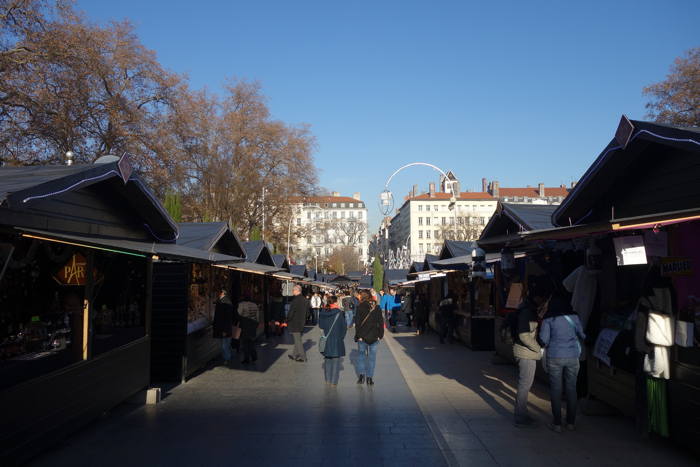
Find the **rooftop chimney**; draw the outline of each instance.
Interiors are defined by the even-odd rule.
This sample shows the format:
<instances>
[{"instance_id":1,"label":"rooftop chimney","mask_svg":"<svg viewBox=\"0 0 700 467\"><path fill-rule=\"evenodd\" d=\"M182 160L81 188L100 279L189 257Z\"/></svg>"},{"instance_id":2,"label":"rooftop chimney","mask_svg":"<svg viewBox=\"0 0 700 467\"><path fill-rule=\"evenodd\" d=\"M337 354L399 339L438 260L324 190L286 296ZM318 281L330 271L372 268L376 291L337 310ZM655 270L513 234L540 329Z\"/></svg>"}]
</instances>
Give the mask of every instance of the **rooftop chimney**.
<instances>
[{"instance_id":1,"label":"rooftop chimney","mask_svg":"<svg viewBox=\"0 0 700 467\"><path fill-rule=\"evenodd\" d=\"M572 190L576 187L577 183L576 181L572 181L571 184L571 188Z\"/></svg>"},{"instance_id":2,"label":"rooftop chimney","mask_svg":"<svg viewBox=\"0 0 700 467\"><path fill-rule=\"evenodd\" d=\"M488 192L488 185L487 180L486 178L482 178L482 192Z\"/></svg>"},{"instance_id":3,"label":"rooftop chimney","mask_svg":"<svg viewBox=\"0 0 700 467\"><path fill-rule=\"evenodd\" d=\"M414 183L412 190L412 196L415 197L418 195L418 185L415 185Z\"/></svg>"},{"instance_id":4,"label":"rooftop chimney","mask_svg":"<svg viewBox=\"0 0 700 467\"><path fill-rule=\"evenodd\" d=\"M429 195L432 199L435 195L435 188L436 186L434 182L430 182L432 183L429 183Z\"/></svg>"},{"instance_id":5,"label":"rooftop chimney","mask_svg":"<svg viewBox=\"0 0 700 467\"><path fill-rule=\"evenodd\" d=\"M353 199L358 200L358 201L361 200L361 197L359 192L355 192L354 194L353 192Z\"/></svg>"},{"instance_id":6,"label":"rooftop chimney","mask_svg":"<svg viewBox=\"0 0 700 467\"><path fill-rule=\"evenodd\" d=\"M335 191L334 190L331 194L332 197L339 197L340 195L340 193Z\"/></svg>"},{"instance_id":7,"label":"rooftop chimney","mask_svg":"<svg viewBox=\"0 0 700 467\"><path fill-rule=\"evenodd\" d=\"M499 198L499 182L494 180L491 185L492 185L492 196L496 198Z\"/></svg>"},{"instance_id":8,"label":"rooftop chimney","mask_svg":"<svg viewBox=\"0 0 700 467\"><path fill-rule=\"evenodd\" d=\"M539 197L545 197L545 190L544 185L543 183L539 183L538 186L538 193Z\"/></svg>"}]
</instances>

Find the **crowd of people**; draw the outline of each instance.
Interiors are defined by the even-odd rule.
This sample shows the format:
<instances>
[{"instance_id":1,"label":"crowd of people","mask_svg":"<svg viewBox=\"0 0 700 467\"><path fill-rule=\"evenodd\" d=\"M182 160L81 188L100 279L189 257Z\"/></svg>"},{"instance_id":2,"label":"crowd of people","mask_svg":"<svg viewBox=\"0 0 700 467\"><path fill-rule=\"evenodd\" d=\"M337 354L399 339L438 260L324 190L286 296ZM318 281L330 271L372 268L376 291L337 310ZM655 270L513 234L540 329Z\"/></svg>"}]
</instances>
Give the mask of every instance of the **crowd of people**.
<instances>
[{"instance_id":1,"label":"crowd of people","mask_svg":"<svg viewBox=\"0 0 700 467\"><path fill-rule=\"evenodd\" d=\"M293 340L293 348L287 357L296 362L306 362L307 358L302 338L306 325L318 326L322 332L318 345L324 361L323 366L326 385L336 387L339 381L342 357L346 356L345 337L353 328L358 354L356 362L357 384L374 385L377 352L387 323L392 332L396 332L399 319L403 315L407 327L414 327L417 335L425 334L427 328L429 309L428 298L420 294L407 293L400 297L394 288L377 292L371 289L354 289L342 290L337 293L315 293L304 297L301 285L295 285L284 323ZM538 361L546 357L544 365L550 380L552 421L548 426L554 431L575 430L578 397L576 387L582 349L581 342L585 337L580 319L572 309L566 293L547 284L533 283L518 310L510 315L506 325L512 339L518 374L514 413L515 425L521 427L534 426L534 420L528 413L528 396L534 381ZM237 343L242 357L242 364L254 363L257 358L254 342L258 325L258 306L245 296L235 307L223 289L216 305L214 321L214 336L221 339L224 364L231 365L232 349ZM450 343L454 340L456 321L456 303L452 294L446 294L439 304L437 317L438 333L441 343ZM566 418L562 419L562 392L566 397Z\"/></svg>"}]
</instances>

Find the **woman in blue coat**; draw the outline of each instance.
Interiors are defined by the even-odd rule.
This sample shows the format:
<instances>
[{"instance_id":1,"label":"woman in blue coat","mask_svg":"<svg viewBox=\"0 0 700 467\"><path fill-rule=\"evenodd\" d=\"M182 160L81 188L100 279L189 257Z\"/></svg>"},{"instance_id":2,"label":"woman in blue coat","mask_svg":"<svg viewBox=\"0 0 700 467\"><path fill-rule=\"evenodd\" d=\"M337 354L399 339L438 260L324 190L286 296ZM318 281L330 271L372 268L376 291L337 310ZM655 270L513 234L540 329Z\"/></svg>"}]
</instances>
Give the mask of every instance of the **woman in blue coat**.
<instances>
[{"instance_id":1,"label":"woman in blue coat","mask_svg":"<svg viewBox=\"0 0 700 467\"><path fill-rule=\"evenodd\" d=\"M325 382L333 387L337 386L339 379L341 357L345 356L345 351L344 340L347 329L343 311L338 307L336 295L328 297L328 307L321 310L319 316L319 326L322 330L326 338L325 348L323 352L324 358L324 362Z\"/></svg>"}]
</instances>

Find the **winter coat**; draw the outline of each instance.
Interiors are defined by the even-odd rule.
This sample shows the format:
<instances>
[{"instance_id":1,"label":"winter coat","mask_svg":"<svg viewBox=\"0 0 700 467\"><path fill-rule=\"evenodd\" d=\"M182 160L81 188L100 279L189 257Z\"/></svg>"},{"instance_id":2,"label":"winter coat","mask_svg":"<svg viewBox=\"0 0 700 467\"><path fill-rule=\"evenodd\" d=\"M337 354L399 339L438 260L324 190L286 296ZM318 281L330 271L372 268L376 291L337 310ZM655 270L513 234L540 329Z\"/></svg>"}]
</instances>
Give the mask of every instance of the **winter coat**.
<instances>
[{"instance_id":1,"label":"winter coat","mask_svg":"<svg viewBox=\"0 0 700 467\"><path fill-rule=\"evenodd\" d=\"M316 309L321 308L322 303L321 298L320 296L316 295L315 295L311 298L310 303L310 307Z\"/></svg>"},{"instance_id":2,"label":"winter coat","mask_svg":"<svg viewBox=\"0 0 700 467\"><path fill-rule=\"evenodd\" d=\"M540 360L542 355L541 351L541 347L537 340L538 320L535 305L527 299L518 309L517 330L517 337L516 341L513 345L513 351L515 358L531 360Z\"/></svg>"},{"instance_id":3,"label":"winter coat","mask_svg":"<svg viewBox=\"0 0 700 467\"><path fill-rule=\"evenodd\" d=\"M310 308L309 301L302 295L297 295L291 301L289 313L287 319L289 332L303 332L307 314Z\"/></svg>"},{"instance_id":4,"label":"winter coat","mask_svg":"<svg viewBox=\"0 0 700 467\"><path fill-rule=\"evenodd\" d=\"M328 358L333 357L341 357L346 355L344 343L344 339L346 334L347 328L342 310L335 308L329 309L322 309L319 314L319 326L327 337L325 347L324 356Z\"/></svg>"},{"instance_id":5,"label":"winter coat","mask_svg":"<svg viewBox=\"0 0 700 467\"><path fill-rule=\"evenodd\" d=\"M241 329L241 338L255 338L258 325L258 307L255 303L248 301L243 301L238 304L237 312L238 316L238 324Z\"/></svg>"},{"instance_id":6,"label":"winter coat","mask_svg":"<svg viewBox=\"0 0 700 467\"><path fill-rule=\"evenodd\" d=\"M381 299L379 306L382 311L389 311L400 310L401 306L400 298L397 295L385 294Z\"/></svg>"},{"instance_id":7,"label":"winter coat","mask_svg":"<svg viewBox=\"0 0 700 467\"><path fill-rule=\"evenodd\" d=\"M382 310L378 307L371 308L370 303L361 301L356 310L355 323L355 341L361 339L368 344L372 344L384 336L384 322Z\"/></svg>"},{"instance_id":8,"label":"winter coat","mask_svg":"<svg viewBox=\"0 0 700 467\"><path fill-rule=\"evenodd\" d=\"M232 337L232 329L234 322L234 308L229 296L224 296L216 301L213 323L213 338Z\"/></svg>"},{"instance_id":9,"label":"winter coat","mask_svg":"<svg viewBox=\"0 0 700 467\"><path fill-rule=\"evenodd\" d=\"M547 358L558 358L577 359L580 357L582 347L580 342L585 336L580 319L577 314L562 314L556 316L548 317L543 320L539 334L540 339L547 351ZM568 317L573 322L573 326L566 318Z\"/></svg>"}]
</instances>

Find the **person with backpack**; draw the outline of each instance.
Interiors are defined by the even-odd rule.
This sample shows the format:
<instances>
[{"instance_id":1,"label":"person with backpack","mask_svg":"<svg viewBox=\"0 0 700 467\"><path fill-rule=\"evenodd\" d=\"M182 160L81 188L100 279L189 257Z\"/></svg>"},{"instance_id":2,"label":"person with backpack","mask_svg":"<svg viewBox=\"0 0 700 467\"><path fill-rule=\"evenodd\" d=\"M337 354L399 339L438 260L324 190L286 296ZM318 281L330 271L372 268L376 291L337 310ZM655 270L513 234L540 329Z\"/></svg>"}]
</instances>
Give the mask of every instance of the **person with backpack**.
<instances>
[{"instance_id":1,"label":"person with backpack","mask_svg":"<svg viewBox=\"0 0 700 467\"><path fill-rule=\"evenodd\" d=\"M329 307L322 309L319 315L319 326L323 332L323 336L319 342L319 349L324 357L324 368L325 382L332 387L337 387L339 380L341 357L345 356L345 352L344 339L346 334L347 328L345 324L343 311L338 307L336 296L330 296L328 300Z\"/></svg>"},{"instance_id":2,"label":"person with backpack","mask_svg":"<svg viewBox=\"0 0 700 467\"><path fill-rule=\"evenodd\" d=\"M376 356L379 342L384 336L384 320L382 315L382 311L372 299L368 291L364 290L360 294L360 303L357 308L355 332L355 340L358 344L358 352L357 367L358 377L357 384L361 384L374 385L374 374L376 363Z\"/></svg>"},{"instance_id":3,"label":"person with backpack","mask_svg":"<svg viewBox=\"0 0 700 467\"><path fill-rule=\"evenodd\" d=\"M570 431L574 431L575 427L578 397L576 388L579 369L579 361L582 349L581 342L585 337L582 324L578 315L574 312L566 295L562 293L553 295L548 304L546 313L539 332L540 340L545 348L546 356L546 367L550 383L550 396L553 422L549 424L549 428L558 433L562 433L562 378L567 401L566 418L566 428Z\"/></svg>"},{"instance_id":4,"label":"person with backpack","mask_svg":"<svg viewBox=\"0 0 700 467\"><path fill-rule=\"evenodd\" d=\"M518 366L517 391L514 410L515 426L520 427L528 427L535 426L536 422L528 413L528 396L534 381L537 363L542 357L543 350L537 339L538 333L538 324L541 312L549 297L549 292L544 285L533 282L529 288L528 294L517 310L517 320L513 333L515 337L513 345L513 352Z\"/></svg>"}]
</instances>

